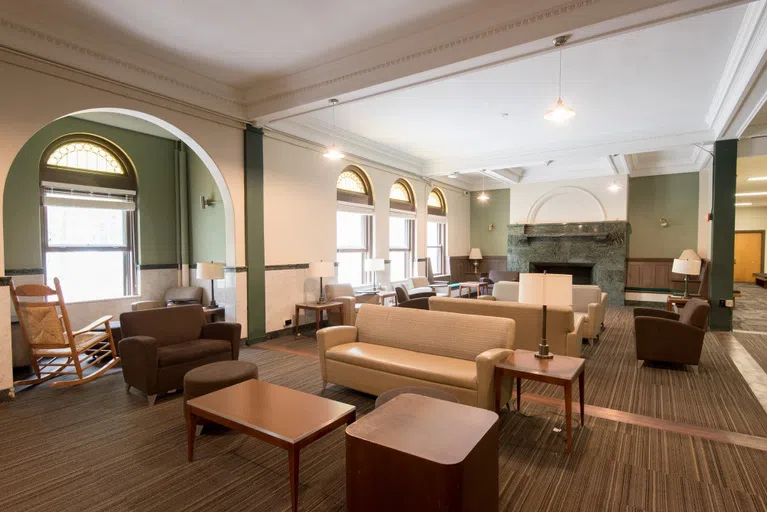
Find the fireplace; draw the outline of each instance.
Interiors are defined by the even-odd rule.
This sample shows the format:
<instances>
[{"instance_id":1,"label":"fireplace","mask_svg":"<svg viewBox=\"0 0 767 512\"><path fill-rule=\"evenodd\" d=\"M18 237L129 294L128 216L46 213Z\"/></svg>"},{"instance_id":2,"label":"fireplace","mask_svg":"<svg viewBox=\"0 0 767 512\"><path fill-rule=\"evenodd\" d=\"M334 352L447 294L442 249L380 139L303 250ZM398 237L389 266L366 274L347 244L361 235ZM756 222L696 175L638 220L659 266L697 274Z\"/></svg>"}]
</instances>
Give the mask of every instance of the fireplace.
<instances>
[{"instance_id":1,"label":"fireplace","mask_svg":"<svg viewBox=\"0 0 767 512\"><path fill-rule=\"evenodd\" d=\"M588 285L593 284L592 276L593 264L585 263L560 263L538 262L530 262L528 270L532 273L542 273L544 272L556 274L567 274L571 275L573 284L582 285Z\"/></svg>"}]
</instances>

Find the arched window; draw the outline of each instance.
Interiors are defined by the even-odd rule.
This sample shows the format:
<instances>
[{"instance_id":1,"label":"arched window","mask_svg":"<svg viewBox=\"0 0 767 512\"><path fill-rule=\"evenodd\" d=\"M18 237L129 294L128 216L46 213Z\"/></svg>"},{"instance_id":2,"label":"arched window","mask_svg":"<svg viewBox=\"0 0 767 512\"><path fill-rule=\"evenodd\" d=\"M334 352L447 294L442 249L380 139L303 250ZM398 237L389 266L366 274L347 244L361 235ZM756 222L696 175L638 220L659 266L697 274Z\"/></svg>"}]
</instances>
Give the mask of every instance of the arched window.
<instances>
[{"instance_id":1,"label":"arched window","mask_svg":"<svg viewBox=\"0 0 767 512\"><path fill-rule=\"evenodd\" d=\"M365 260L372 257L372 233L373 197L372 188L368 179L363 170L356 166L348 166L340 174L337 180L337 246L338 282L358 286L372 283L373 279L372 272L365 271Z\"/></svg>"},{"instance_id":2,"label":"arched window","mask_svg":"<svg viewBox=\"0 0 767 512\"><path fill-rule=\"evenodd\" d=\"M136 249L135 218L137 186L134 168L129 158L117 145L103 138L86 134L70 134L54 141L44 152L40 164L43 236L42 245L45 280L51 287L54 277L59 278L70 302L103 299L136 294Z\"/></svg>"},{"instance_id":3,"label":"arched window","mask_svg":"<svg viewBox=\"0 0 767 512\"><path fill-rule=\"evenodd\" d=\"M427 256L432 267L433 274L448 274L447 245L447 209L445 197L441 190L435 188L429 193L427 204L428 210L427 233Z\"/></svg>"},{"instance_id":4,"label":"arched window","mask_svg":"<svg viewBox=\"0 0 767 512\"><path fill-rule=\"evenodd\" d=\"M415 196L411 187L405 179L399 179L391 186L390 193L389 248L391 264L390 278L392 282L402 281L410 277L413 273L415 237Z\"/></svg>"}]
</instances>

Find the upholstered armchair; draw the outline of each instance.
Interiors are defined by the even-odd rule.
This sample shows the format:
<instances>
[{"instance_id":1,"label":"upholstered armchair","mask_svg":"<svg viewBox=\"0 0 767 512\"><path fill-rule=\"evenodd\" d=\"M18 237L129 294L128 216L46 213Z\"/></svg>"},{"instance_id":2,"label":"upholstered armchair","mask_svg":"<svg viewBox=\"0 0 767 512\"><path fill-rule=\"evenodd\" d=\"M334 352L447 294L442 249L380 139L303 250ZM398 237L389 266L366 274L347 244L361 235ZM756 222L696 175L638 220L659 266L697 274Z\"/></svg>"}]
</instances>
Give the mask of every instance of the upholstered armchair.
<instances>
[{"instance_id":1,"label":"upholstered armchair","mask_svg":"<svg viewBox=\"0 0 767 512\"><path fill-rule=\"evenodd\" d=\"M397 297L397 306L402 307L428 310L428 298L437 294L433 292L426 292L414 298L408 292L407 288L403 285L399 285L394 289Z\"/></svg>"},{"instance_id":2,"label":"upholstered armchair","mask_svg":"<svg viewBox=\"0 0 767 512\"><path fill-rule=\"evenodd\" d=\"M404 284L400 284L395 287L395 291L397 299L398 305L413 299L426 298L438 295L429 288L425 292L422 288L418 288L422 291L413 294L413 290L409 290Z\"/></svg>"},{"instance_id":3,"label":"upholstered armchair","mask_svg":"<svg viewBox=\"0 0 767 512\"><path fill-rule=\"evenodd\" d=\"M519 282L500 281L495 283L493 287L492 295L481 295L477 298L481 300L485 300L507 302L519 302Z\"/></svg>"},{"instance_id":4,"label":"upholstered armchair","mask_svg":"<svg viewBox=\"0 0 767 512\"><path fill-rule=\"evenodd\" d=\"M325 293L328 301L338 301L343 303L343 316L345 325L355 325L356 313L358 306L354 290L351 284L343 283L325 284ZM340 325L340 314L336 311L328 311L328 322L332 325Z\"/></svg>"},{"instance_id":5,"label":"upholstered armchair","mask_svg":"<svg viewBox=\"0 0 767 512\"><path fill-rule=\"evenodd\" d=\"M148 309L163 308L169 306L178 305L201 304L203 291L201 287L194 286L174 287L167 289L162 300L148 300L133 302L131 305L131 311L138 311Z\"/></svg>"},{"instance_id":6,"label":"upholstered armchair","mask_svg":"<svg viewBox=\"0 0 767 512\"><path fill-rule=\"evenodd\" d=\"M407 290L411 298L416 298L420 296L426 296L420 294L429 293L433 293L433 290L429 281L428 278L416 276L409 279L407 283Z\"/></svg>"},{"instance_id":7,"label":"upholstered armchair","mask_svg":"<svg viewBox=\"0 0 767 512\"><path fill-rule=\"evenodd\" d=\"M605 316L607 300L607 293L602 292L599 286L593 285L573 285L573 311L584 314L583 333L583 337L591 341L599 338L602 328Z\"/></svg>"},{"instance_id":8,"label":"upholstered armchair","mask_svg":"<svg viewBox=\"0 0 767 512\"><path fill-rule=\"evenodd\" d=\"M710 306L705 300L693 298L685 305L680 314L672 313L657 309L643 308L634 308L634 320L636 343L636 355L638 360L663 362L694 365L699 365L705 333L707 329Z\"/></svg>"}]
</instances>

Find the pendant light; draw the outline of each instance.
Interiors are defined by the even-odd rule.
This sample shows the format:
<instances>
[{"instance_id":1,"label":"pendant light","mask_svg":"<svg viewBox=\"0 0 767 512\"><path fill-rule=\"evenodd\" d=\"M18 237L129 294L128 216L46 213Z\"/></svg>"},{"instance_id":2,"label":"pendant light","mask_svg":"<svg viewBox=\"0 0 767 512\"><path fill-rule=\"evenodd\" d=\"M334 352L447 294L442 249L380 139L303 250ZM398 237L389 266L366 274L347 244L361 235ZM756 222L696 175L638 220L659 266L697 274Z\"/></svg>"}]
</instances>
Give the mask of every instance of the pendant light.
<instances>
[{"instance_id":1,"label":"pendant light","mask_svg":"<svg viewBox=\"0 0 767 512\"><path fill-rule=\"evenodd\" d=\"M565 105L561 97L562 81L562 50L560 49L559 54L559 92L558 99L554 107L548 110L544 116L545 119L554 122L561 123L568 120L576 115L575 111L571 108ZM554 39L554 46L560 48L565 45L572 36L569 33L568 35L560 36Z\"/></svg>"},{"instance_id":2,"label":"pendant light","mask_svg":"<svg viewBox=\"0 0 767 512\"><path fill-rule=\"evenodd\" d=\"M483 202L483 203L488 201L490 197L486 194L485 189L485 176L484 171L485 170L481 171L482 175L482 191L478 197L477 196L478 201Z\"/></svg>"},{"instance_id":3,"label":"pendant light","mask_svg":"<svg viewBox=\"0 0 767 512\"><path fill-rule=\"evenodd\" d=\"M339 160L345 157L345 156L337 147L334 142L327 150L323 155L326 158L333 160ZM334 132L336 127L335 118L335 106L340 102L334 98L329 100L329 102L331 105L333 121L333 126Z\"/></svg>"}]
</instances>

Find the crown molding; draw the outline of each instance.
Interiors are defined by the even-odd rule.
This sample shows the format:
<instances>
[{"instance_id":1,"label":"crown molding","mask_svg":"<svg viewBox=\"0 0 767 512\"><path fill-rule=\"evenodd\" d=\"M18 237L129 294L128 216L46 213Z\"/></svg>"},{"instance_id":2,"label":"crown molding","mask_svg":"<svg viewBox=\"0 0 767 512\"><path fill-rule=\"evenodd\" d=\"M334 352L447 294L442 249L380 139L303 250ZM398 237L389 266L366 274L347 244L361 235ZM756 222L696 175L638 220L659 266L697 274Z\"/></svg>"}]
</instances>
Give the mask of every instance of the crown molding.
<instances>
[{"instance_id":1,"label":"crown molding","mask_svg":"<svg viewBox=\"0 0 767 512\"><path fill-rule=\"evenodd\" d=\"M685 156L679 157L672 154L670 158L664 158L663 151L654 152L650 153L660 157L649 164L642 162L642 158L639 154L626 155L627 160L632 171L630 176L637 177L699 172L707 167L712 158L708 150L698 145L688 146L689 151Z\"/></svg>"},{"instance_id":2,"label":"crown molding","mask_svg":"<svg viewBox=\"0 0 767 512\"><path fill-rule=\"evenodd\" d=\"M27 25L0 17L0 47L24 55L50 62L67 69L82 72L190 104L245 121L245 110L242 96L237 90L187 70L145 55L121 55L128 51L102 46L97 50Z\"/></svg>"}]
</instances>

